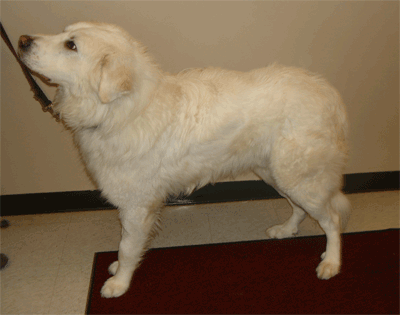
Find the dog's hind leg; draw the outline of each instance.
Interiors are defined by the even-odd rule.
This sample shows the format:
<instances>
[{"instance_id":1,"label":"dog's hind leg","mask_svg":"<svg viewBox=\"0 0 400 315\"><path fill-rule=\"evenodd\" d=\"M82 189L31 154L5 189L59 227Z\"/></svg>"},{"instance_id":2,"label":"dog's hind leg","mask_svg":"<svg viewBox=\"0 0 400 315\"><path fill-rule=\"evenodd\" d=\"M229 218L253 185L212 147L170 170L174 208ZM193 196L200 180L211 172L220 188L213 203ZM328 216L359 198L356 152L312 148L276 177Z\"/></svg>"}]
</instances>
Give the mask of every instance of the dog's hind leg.
<instances>
[{"instance_id":1,"label":"dog's hind leg","mask_svg":"<svg viewBox=\"0 0 400 315\"><path fill-rule=\"evenodd\" d=\"M303 210L309 214L312 218L316 219L326 235L327 239L326 251L322 256L322 260L316 270L319 279L328 279L334 276L339 272L341 264L341 231L344 227L350 212L350 204L345 196L340 190L342 183L342 171L344 167L345 157L341 145L337 145L335 141L327 139L323 140L317 139L290 135L286 138L282 138L276 142L269 159L271 174L267 174L266 182L271 179L273 184L290 202L293 206L293 216L281 226L273 227L267 232L273 237L286 237L296 232L297 226L304 217Z\"/></svg>"},{"instance_id":2,"label":"dog's hind leg","mask_svg":"<svg viewBox=\"0 0 400 315\"><path fill-rule=\"evenodd\" d=\"M326 251L321 257L323 259L316 270L318 278L323 279L328 279L339 273L341 265L341 232L345 225L349 215L350 209L350 204L344 194L339 190L333 193L326 187L322 184L319 186L311 181L307 180L302 182L294 189L285 192L293 203L298 205L308 213L312 218L316 219L326 235L327 239ZM294 207L294 214L283 226L294 226L305 217L300 213L296 213ZM316 183L322 183L318 176L314 179Z\"/></svg>"},{"instance_id":3,"label":"dog's hind leg","mask_svg":"<svg viewBox=\"0 0 400 315\"><path fill-rule=\"evenodd\" d=\"M338 191L334 193L332 197L324 198L324 193L320 191L321 198L314 198L320 193L316 192L312 198L307 197L312 194L307 188L307 183L304 184L305 189L299 188L287 194L287 195L291 197L286 197L293 208L293 214L286 222L281 225L273 226L267 230L267 235L272 238L280 238L289 237L296 233L298 225L305 217L307 212L312 218L316 219L326 235L327 239L326 251L321 256L322 260L316 270L318 278L323 279L328 279L339 273L341 265L341 232L344 228L348 219L350 210L350 204L345 196L342 192Z\"/></svg>"},{"instance_id":4,"label":"dog's hind leg","mask_svg":"<svg viewBox=\"0 0 400 315\"><path fill-rule=\"evenodd\" d=\"M316 204L313 202L308 202L304 200L300 202L311 216L316 219L326 234L327 240L326 250L321 256L323 260L321 261L316 270L318 278L323 279L329 279L339 273L341 265L341 231L344 226L350 210L350 205L345 196L339 191L338 191L324 203ZM337 200L340 199L341 207L337 207Z\"/></svg>"},{"instance_id":5,"label":"dog's hind leg","mask_svg":"<svg viewBox=\"0 0 400 315\"><path fill-rule=\"evenodd\" d=\"M311 216L316 218L327 236L327 244L326 251L321 255L322 261L316 269L318 278L323 279L328 279L336 275L339 271L341 263L341 239L340 234L345 228L350 215L351 207L350 203L345 195L339 190L330 200L327 204L328 213L321 216L320 212Z\"/></svg>"},{"instance_id":6,"label":"dog's hind leg","mask_svg":"<svg viewBox=\"0 0 400 315\"><path fill-rule=\"evenodd\" d=\"M274 238L278 239L287 238L297 234L299 224L304 220L306 216L306 212L298 206L291 201L289 197L279 190L273 180L269 172L265 169L259 169L254 172L262 178L264 182L271 186L283 197L288 201L292 208L293 212L291 217L286 221L282 224L273 226L267 229L266 233L269 238Z\"/></svg>"},{"instance_id":7,"label":"dog's hind leg","mask_svg":"<svg viewBox=\"0 0 400 315\"><path fill-rule=\"evenodd\" d=\"M298 227L300 223L304 220L306 216L306 212L302 209L296 205L287 197L283 194L280 194L285 197L291 206L293 211L292 216L286 221L282 224L273 226L267 229L266 233L268 237L273 238L279 239L286 238L293 236L298 233Z\"/></svg>"},{"instance_id":8,"label":"dog's hind leg","mask_svg":"<svg viewBox=\"0 0 400 315\"><path fill-rule=\"evenodd\" d=\"M134 210L124 211L120 211L120 216L122 227L122 237L119 245L118 260L113 263L109 266L109 272L114 275L106 281L101 290L101 295L106 298L117 297L121 296L128 290L133 274L139 263L146 249L152 229L153 229L158 217L158 212L154 213L150 210L146 208L141 208L139 207Z\"/></svg>"}]
</instances>

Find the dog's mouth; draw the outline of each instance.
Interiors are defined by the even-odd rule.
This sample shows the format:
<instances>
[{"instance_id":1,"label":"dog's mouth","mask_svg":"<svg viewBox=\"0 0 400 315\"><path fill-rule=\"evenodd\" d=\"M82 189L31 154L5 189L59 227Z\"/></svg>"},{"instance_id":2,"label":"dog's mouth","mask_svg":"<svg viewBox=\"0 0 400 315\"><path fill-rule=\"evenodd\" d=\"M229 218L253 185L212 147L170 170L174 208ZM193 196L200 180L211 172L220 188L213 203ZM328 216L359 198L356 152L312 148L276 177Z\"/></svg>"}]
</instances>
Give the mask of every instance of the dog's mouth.
<instances>
[{"instance_id":1,"label":"dog's mouth","mask_svg":"<svg viewBox=\"0 0 400 315\"><path fill-rule=\"evenodd\" d=\"M51 79L48 77L42 74L31 69L31 68L28 61L27 63L26 57L26 53L23 49L19 49L17 53L21 66L25 67L29 72L29 73L33 74L38 77L44 82L47 83L51 83Z\"/></svg>"},{"instance_id":2,"label":"dog's mouth","mask_svg":"<svg viewBox=\"0 0 400 315\"><path fill-rule=\"evenodd\" d=\"M19 55L20 61L23 66L28 70L28 72L34 75L39 78L44 82L49 84L52 83L50 78L36 71L32 70L26 62L25 62L20 53L17 55Z\"/></svg>"},{"instance_id":3,"label":"dog's mouth","mask_svg":"<svg viewBox=\"0 0 400 315\"><path fill-rule=\"evenodd\" d=\"M51 83L51 79L41 74L37 73L36 74L37 76L45 82L47 83Z\"/></svg>"},{"instance_id":4,"label":"dog's mouth","mask_svg":"<svg viewBox=\"0 0 400 315\"><path fill-rule=\"evenodd\" d=\"M58 87L59 85L59 84L54 82L52 79L45 76L44 75L33 71L34 72L30 72L32 73L40 79L46 84L53 87Z\"/></svg>"},{"instance_id":5,"label":"dog's mouth","mask_svg":"<svg viewBox=\"0 0 400 315\"><path fill-rule=\"evenodd\" d=\"M34 71L31 69L24 63L25 67L27 68L30 73L34 75L40 79L44 82L49 84L52 83L50 78L38 72Z\"/></svg>"}]
</instances>

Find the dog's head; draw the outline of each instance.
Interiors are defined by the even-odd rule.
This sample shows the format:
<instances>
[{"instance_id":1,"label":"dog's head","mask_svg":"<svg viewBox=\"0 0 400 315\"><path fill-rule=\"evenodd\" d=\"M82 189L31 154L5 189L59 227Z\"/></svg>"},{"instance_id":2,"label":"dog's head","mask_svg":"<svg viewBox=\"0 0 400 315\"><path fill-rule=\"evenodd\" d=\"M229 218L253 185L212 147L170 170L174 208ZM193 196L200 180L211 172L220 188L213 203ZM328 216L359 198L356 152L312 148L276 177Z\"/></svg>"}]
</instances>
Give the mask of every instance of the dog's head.
<instances>
[{"instance_id":1,"label":"dog's head","mask_svg":"<svg viewBox=\"0 0 400 315\"><path fill-rule=\"evenodd\" d=\"M63 33L56 35L24 35L19 38L19 54L23 62L34 72L38 73L48 82L57 84L68 89L74 96L84 97L88 94L96 93L101 103L109 103L124 95L134 92L136 86L135 81L144 79L150 70L151 63L145 53L142 45L130 37L128 33L116 26L100 23L79 22L66 27Z\"/></svg>"}]
</instances>

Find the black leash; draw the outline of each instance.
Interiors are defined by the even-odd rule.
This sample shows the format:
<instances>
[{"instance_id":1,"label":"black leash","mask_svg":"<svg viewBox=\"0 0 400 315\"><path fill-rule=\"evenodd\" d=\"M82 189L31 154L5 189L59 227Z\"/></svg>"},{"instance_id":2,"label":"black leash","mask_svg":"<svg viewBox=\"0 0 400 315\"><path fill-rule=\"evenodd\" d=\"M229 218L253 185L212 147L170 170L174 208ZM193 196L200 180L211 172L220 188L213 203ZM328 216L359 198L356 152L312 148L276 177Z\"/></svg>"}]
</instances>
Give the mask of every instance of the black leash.
<instances>
[{"instance_id":1,"label":"black leash","mask_svg":"<svg viewBox=\"0 0 400 315\"><path fill-rule=\"evenodd\" d=\"M12 45L5 31L1 22L0 21L1 32L1 36L8 47L18 62L22 69L26 78L30 85L31 89L34 93L34 98L41 104L43 112L48 112L57 120L55 121L60 121L60 118L58 114L54 113L53 106L52 102L50 101L36 82L33 78L29 70L22 62L19 58Z\"/></svg>"}]
</instances>

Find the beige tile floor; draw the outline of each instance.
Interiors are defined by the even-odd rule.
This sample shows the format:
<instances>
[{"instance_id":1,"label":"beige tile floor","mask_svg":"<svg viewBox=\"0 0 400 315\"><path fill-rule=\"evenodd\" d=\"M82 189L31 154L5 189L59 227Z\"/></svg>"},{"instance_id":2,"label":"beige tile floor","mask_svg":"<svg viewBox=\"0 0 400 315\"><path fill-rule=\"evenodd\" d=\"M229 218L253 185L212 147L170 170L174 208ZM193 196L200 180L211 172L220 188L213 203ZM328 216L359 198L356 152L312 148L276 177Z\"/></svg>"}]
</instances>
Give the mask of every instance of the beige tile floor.
<instances>
[{"instance_id":1,"label":"beige tile floor","mask_svg":"<svg viewBox=\"0 0 400 315\"><path fill-rule=\"evenodd\" d=\"M12 223L9 228L1 230L1 251L10 257L10 265L0 272L1 280L1 314L83 314L85 310L94 252L117 250L120 236L120 227L116 210L103 210L103 211L57 214L14 216L6 218ZM153 247L158 247L265 239L264 231L268 227L282 222L290 216L291 211L287 202L283 199L255 201L188 206L167 207L164 212L163 229L153 243ZM353 213L347 229L348 232L375 230L400 227L399 220L399 191L355 194L348 195L353 207ZM323 234L319 226L308 217L301 225L300 236Z\"/></svg>"}]
</instances>

